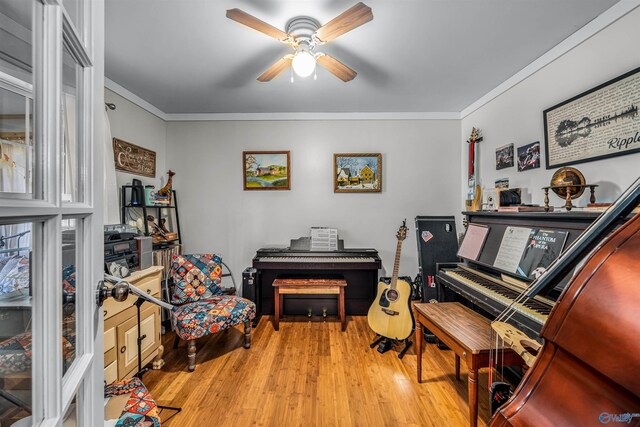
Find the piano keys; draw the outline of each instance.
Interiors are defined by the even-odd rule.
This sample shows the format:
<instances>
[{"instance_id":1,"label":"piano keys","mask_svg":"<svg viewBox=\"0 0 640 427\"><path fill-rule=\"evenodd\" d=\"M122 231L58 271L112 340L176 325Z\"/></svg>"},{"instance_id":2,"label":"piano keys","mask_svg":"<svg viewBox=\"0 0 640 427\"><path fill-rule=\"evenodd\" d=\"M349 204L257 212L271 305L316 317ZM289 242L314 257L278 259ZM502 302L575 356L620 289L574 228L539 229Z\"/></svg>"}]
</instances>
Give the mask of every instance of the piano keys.
<instances>
[{"instance_id":1,"label":"piano keys","mask_svg":"<svg viewBox=\"0 0 640 427\"><path fill-rule=\"evenodd\" d=\"M541 228L547 230L568 232L565 247L574 240L598 217L599 213L587 212L531 213L465 212L467 222L489 227L487 238L476 261L466 260L456 264L439 264L436 280L438 287L438 296L440 301L461 301L471 305L479 312L492 319L504 311L530 284L531 279L522 277L499 270L493 266L504 234L507 227ZM532 338L538 335L556 301L570 277L565 277L557 286L546 293L527 300L522 304L515 304L515 313L509 321Z\"/></svg>"},{"instance_id":2,"label":"piano keys","mask_svg":"<svg viewBox=\"0 0 640 427\"><path fill-rule=\"evenodd\" d=\"M347 315L366 315L375 295L378 278L378 271L382 265L376 249L340 249L336 251L313 251L306 249L276 248L264 248L258 250L251 265L257 270L256 281L256 302L259 315L272 315L274 311L273 290L272 282L277 278L310 278L343 279L347 281L345 292L345 310ZM337 301L333 297L306 295L290 295L285 298L284 313L291 315L307 315L310 307L314 315L320 315L325 307L329 315L337 314Z\"/></svg>"}]
</instances>

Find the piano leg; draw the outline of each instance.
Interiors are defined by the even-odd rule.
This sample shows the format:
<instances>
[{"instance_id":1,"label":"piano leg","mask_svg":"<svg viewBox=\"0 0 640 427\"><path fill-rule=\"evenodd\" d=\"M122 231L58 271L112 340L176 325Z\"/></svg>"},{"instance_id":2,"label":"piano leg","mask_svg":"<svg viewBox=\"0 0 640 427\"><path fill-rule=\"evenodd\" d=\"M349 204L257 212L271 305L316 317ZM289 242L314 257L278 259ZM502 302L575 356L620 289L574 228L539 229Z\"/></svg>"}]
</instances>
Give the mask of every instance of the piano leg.
<instances>
[{"instance_id":1,"label":"piano leg","mask_svg":"<svg viewBox=\"0 0 640 427\"><path fill-rule=\"evenodd\" d=\"M478 369L478 359L472 355L471 359L471 363L468 367L468 398L469 402L470 422L470 427L477 427L478 407L478 383L477 379Z\"/></svg>"},{"instance_id":2,"label":"piano leg","mask_svg":"<svg viewBox=\"0 0 640 427\"><path fill-rule=\"evenodd\" d=\"M416 316L416 328L415 332L416 340L417 369L417 377L418 383L422 383L422 358L423 336L423 328L420 322Z\"/></svg>"},{"instance_id":3,"label":"piano leg","mask_svg":"<svg viewBox=\"0 0 640 427\"><path fill-rule=\"evenodd\" d=\"M281 302L279 290L279 287L275 286L274 287L274 306L275 304L274 311L274 327L275 331L279 331L279 322L281 306Z\"/></svg>"},{"instance_id":4,"label":"piano leg","mask_svg":"<svg viewBox=\"0 0 640 427\"><path fill-rule=\"evenodd\" d=\"M346 317L345 313L344 292L344 287L340 287L340 292L338 298L338 307L339 317L341 324L341 328L343 332L346 330Z\"/></svg>"}]
</instances>

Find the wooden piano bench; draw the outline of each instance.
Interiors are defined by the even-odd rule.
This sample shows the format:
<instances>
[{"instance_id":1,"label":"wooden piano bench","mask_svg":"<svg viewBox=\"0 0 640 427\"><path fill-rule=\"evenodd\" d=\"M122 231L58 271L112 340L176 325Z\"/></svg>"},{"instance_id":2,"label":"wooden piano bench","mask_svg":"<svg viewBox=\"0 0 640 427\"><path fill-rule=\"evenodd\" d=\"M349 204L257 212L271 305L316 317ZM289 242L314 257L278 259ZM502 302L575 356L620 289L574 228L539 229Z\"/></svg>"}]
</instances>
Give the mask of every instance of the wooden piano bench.
<instances>
[{"instance_id":1,"label":"wooden piano bench","mask_svg":"<svg viewBox=\"0 0 640 427\"><path fill-rule=\"evenodd\" d=\"M312 295L338 295L338 310L339 318L341 323L342 331L346 331L346 322L344 298L344 289L347 285L346 281L341 279L277 279L273 281L274 295L274 330L279 331L279 322L283 309L283 295L301 295L305 294Z\"/></svg>"},{"instance_id":2,"label":"wooden piano bench","mask_svg":"<svg viewBox=\"0 0 640 427\"><path fill-rule=\"evenodd\" d=\"M478 405L478 387L477 378L479 369L489 367L489 356L492 348L491 333L491 322L487 318L456 302L449 303L414 303L414 311L416 326L417 382L422 383L422 352L423 342L422 331L423 327L429 330L455 353L455 371L456 379L460 381L460 359L465 360L468 368L468 392L470 419L470 427L477 427ZM506 350L501 354L500 362L506 366L523 365L523 360L513 350Z\"/></svg>"}]
</instances>

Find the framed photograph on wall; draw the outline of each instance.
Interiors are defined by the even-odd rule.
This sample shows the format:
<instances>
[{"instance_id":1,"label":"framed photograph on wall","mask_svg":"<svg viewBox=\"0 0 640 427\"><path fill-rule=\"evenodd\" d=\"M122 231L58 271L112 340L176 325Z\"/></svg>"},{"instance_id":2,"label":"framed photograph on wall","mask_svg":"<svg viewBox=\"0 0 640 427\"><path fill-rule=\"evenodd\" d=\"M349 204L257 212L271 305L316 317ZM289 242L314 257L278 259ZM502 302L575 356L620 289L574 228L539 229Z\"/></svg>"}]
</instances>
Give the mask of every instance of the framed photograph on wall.
<instances>
[{"instance_id":1,"label":"framed photograph on wall","mask_svg":"<svg viewBox=\"0 0 640 427\"><path fill-rule=\"evenodd\" d=\"M342 153L338 154L334 154L334 193L361 192L381 192L382 174L382 155L379 153L368 153L364 154L356 153Z\"/></svg>"},{"instance_id":2,"label":"framed photograph on wall","mask_svg":"<svg viewBox=\"0 0 640 427\"><path fill-rule=\"evenodd\" d=\"M243 151L243 186L244 190L290 190L290 151Z\"/></svg>"},{"instance_id":3,"label":"framed photograph on wall","mask_svg":"<svg viewBox=\"0 0 640 427\"><path fill-rule=\"evenodd\" d=\"M499 170L514 166L514 145L513 143L506 145L496 148L496 170Z\"/></svg>"},{"instance_id":4,"label":"framed photograph on wall","mask_svg":"<svg viewBox=\"0 0 640 427\"><path fill-rule=\"evenodd\" d=\"M637 112L640 101L640 67L548 109L543 112L544 120L546 156L546 168L548 169L628 154L640 151L640 117Z\"/></svg>"},{"instance_id":5,"label":"framed photograph on wall","mask_svg":"<svg viewBox=\"0 0 640 427\"><path fill-rule=\"evenodd\" d=\"M520 147L519 146L517 150L518 156L518 171L520 172L537 168L540 168L540 143L541 142L537 141L530 144Z\"/></svg>"}]
</instances>

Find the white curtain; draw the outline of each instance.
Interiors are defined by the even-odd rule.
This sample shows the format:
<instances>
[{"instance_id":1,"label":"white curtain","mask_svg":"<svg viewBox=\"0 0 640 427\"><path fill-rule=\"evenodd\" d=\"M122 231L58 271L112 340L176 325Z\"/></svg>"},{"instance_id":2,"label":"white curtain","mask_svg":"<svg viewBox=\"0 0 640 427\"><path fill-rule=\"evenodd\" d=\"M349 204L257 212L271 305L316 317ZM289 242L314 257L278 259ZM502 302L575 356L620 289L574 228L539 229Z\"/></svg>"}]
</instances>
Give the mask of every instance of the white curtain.
<instances>
[{"instance_id":1,"label":"white curtain","mask_svg":"<svg viewBox=\"0 0 640 427\"><path fill-rule=\"evenodd\" d=\"M63 142L64 146L63 148L64 162L63 166L64 174L62 200L68 202L76 201L77 168L78 162L77 154L76 119L76 96L70 93L64 93L63 96Z\"/></svg>"},{"instance_id":2,"label":"white curtain","mask_svg":"<svg viewBox=\"0 0 640 427\"><path fill-rule=\"evenodd\" d=\"M0 142L0 192L23 193L27 193L27 173L26 164L27 166L30 147L23 144L8 141L6 142Z\"/></svg>"},{"instance_id":3,"label":"white curtain","mask_svg":"<svg viewBox=\"0 0 640 427\"><path fill-rule=\"evenodd\" d=\"M110 124L107 111L104 111L104 143L103 141L104 150L104 224L120 224L118 197L118 191L116 179L116 174L112 143Z\"/></svg>"}]
</instances>

